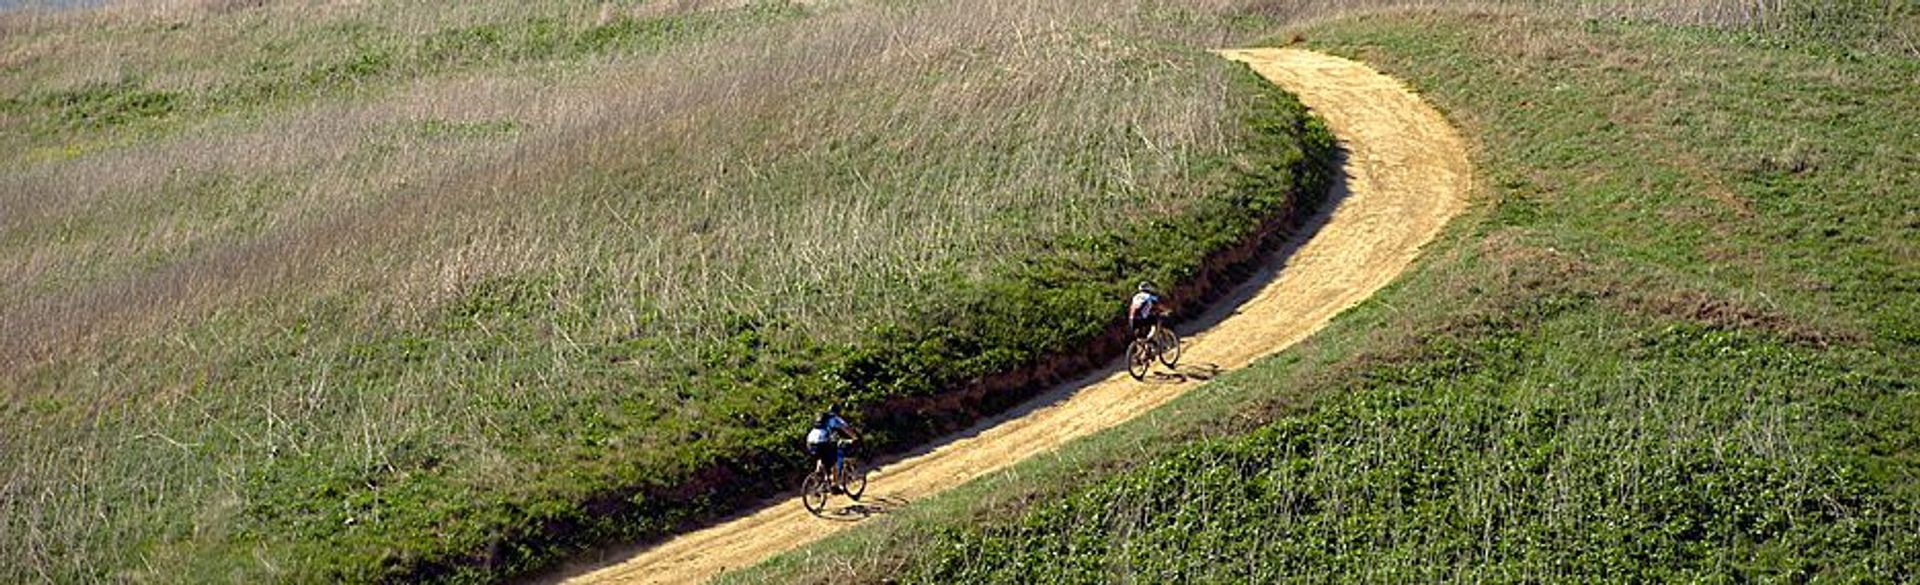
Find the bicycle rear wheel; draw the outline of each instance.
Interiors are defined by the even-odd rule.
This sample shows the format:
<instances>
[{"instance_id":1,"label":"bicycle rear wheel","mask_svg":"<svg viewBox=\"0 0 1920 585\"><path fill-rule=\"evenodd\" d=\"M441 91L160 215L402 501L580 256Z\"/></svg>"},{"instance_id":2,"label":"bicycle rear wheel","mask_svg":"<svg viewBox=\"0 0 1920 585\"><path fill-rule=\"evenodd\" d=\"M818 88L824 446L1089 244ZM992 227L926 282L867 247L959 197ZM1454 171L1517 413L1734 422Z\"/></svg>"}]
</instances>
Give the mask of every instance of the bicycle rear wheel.
<instances>
[{"instance_id":1,"label":"bicycle rear wheel","mask_svg":"<svg viewBox=\"0 0 1920 585\"><path fill-rule=\"evenodd\" d=\"M1152 361L1152 350L1149 344L1138 338L1129 343L1126 357L1128 373L1136 380L1143 380L1150 369Z\"/></svg>"},{"instance_id":2,"label":"bicycle rear wheel","mask_svg":"<svg viewBox=\"0 0 1920 585\"><path fill-rule=\"evenodd\" d=\"M817 471L809 474L804 480L801 489L801 496L803 507L813 514L818 515L824 510L829 493L828 488L828 478L825 473Z\"/></svg>"}]
</instances>

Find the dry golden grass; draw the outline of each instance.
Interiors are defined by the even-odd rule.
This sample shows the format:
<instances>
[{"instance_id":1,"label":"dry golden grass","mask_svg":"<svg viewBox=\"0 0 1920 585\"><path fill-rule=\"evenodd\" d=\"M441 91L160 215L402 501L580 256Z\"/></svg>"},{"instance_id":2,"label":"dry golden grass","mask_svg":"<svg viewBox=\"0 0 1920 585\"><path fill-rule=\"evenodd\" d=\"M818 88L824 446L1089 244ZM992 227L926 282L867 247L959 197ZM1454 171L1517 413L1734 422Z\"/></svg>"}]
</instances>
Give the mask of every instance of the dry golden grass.
<instances>
[{"instance_id":1,"label":"dry golden grass","mask_svg":"<svg viewBox=\"0 0 1920 585\"><path fill-rule=\"evenodd\" d=\"M143 320L164 322L285 287L326 294L329 285L360 289L381 280L384 303L431 305L475 280L561 259L569 221L654 226L649 239L598 244L600 254L660 263L649 271L623 260L606 267L619 281L637 283L669 314L687 313L698 302L720 302L736 309L770 300L784 290L841 288L864 277L895 282L938 267L939 258L1003 253L989 216L1046 194L1080 189L1048 152L1027 160L967 160L926 181L907 176L855 177L814 185L786 184L745 200L732 193L755 184L756 165L785 165L807 144L869 136L885 126L902 139L883 146L909 157L932 145L957 151L1001 140L1011 131L1093 144L1118 140L1094 114L1123 115L1144 147L1101 162L1124 181L1087 208L1069 208L1046 220L1045 232L1079 233L1107 222L1128 198L1187 189L1161 150L1218 150L1217 112L1191 92L1168 102L1030 103L1031 98L1085 93L1079 68L1110 66L1132 57L1109 39L1108 50L1079 49L1066 21L1100 16L1061 7L980 7L939 15L852 10L823 14L809 23L833 34L793 28L758 37L701 43L655 58L604 63L586 73L537 71L417 80L375 101L319 102L262 120L217 118L134 148L106 148L70 159L35 161L3 179L8 254L27 260L6 266L0 298L25 309L5 314L10 329L34 332L8 341L9 361L50 354L104 326ZM628 187L668 195L639 207L623 193L588 203L552 191L588 169L647 169ZM842 99L845 86L894 83L885 93L928 96L867 119L848 118L841 107L804 105L803 98ZM913 78L951 67L1003 67L992 86L942 84ZM473 139L418 135L423 123L453 126L500 124L511 130ZM963 56L1004 31L1033 36L990 62ZM983 120L972 126L949 124L959 115L1018 107L1019 119ZM854 307L826 298L794 304L823 315L844 314ZM328 270L342 257L380 256L347 275ZM856 191L905 187L915 195L887 202ZM901 25L947 18L956 25L910 31ZM464 242L450 261L428 240ZM747 121L783 118L786 128L753 128ZM559 199L575 209L528 212ZM768 217L793 228L767 230Z\"/></svg>"}]
</instances>

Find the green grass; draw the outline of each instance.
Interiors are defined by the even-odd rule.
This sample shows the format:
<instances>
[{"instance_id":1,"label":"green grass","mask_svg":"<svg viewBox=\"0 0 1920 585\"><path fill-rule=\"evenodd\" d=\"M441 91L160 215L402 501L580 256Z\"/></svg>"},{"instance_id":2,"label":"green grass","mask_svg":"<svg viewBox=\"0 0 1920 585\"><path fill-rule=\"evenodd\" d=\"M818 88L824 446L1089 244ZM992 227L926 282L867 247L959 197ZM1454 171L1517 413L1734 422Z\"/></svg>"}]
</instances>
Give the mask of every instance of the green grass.
<instances>
[{"instance_id":1,"label":"green grass","mask_svg":"<svg viewBox=\"0 0 1920 585\"><path fill-rule=\"evenodd\" d=\"M1888 487L1890 469L1870 453L1914 441L1897 412L1915 407L1904 381L1871 359L1837 359L1761 337L1677 325L1666 331L1642 331L1577 313L1547 318L1536 331L1474 335L1468 345L1451 340L1429 344L1420 360L1373 368L1344 395L1243 437L1203 442L977 533L958 528L945 534L902 580L919 582L984 581L1106 582L1118 575L1157 580L1264 581L1309 575L1354 575L1371 581L1586 579L1625 580L1795 579L1824 578L1888 580L1912 572L1914 506ZM1268 386L1284 381L1254 374L1238 382ZM1815 441L1839 442L1841 448L1808 450ZM1593 360L1594 354L1625 354L1619 361Z\"/></svg>"},{"instance_id":2,"label":"green grass","mask_svg":"<svg viewBox=\"0 0 1920 585\"><path fill-rule=\"evenodd\" d=\"M789 486L806 420L827 400L849 399L857 410L903 404L1084 345L1111 327L1134 280L1188 281L1208 252L1236 243L1319 194L1329 137L1288 97L1184 41L1148 10L1103 5L853 5L817 12L788 8L605 19L560 5L462 4L441 12L377 2L292 20L279 8L134 18L109 12L32 26L9 47L11 100L0 120L14 162L0 178L0 320L0 360L0 471L0 581L345 581L505 579L590 544L647 537ZM922 420L871 421L876 445L895 450L1018 398L1013 390ZM87 56L132 41L152 43L147 78L128 78ZM685 35L650 28L662 18L719 24ZM145 104L149 92L173 94L164 109Z\"/></svg>"},{"instance_id":3,"label":"green grass","mask_svg":"<svg viewBox=\"0 0 1920 585\"><path fill-rule=\"evenodd\" d=\"M1911 58L1805 39L1638 22L1571 19L1533 11L1388 11L1300 29L1310 46L1367 61L1416 87L1475 139L1480 201L1403 280L1284 355L1226 376L1142 419L776 560L733 580L792 582L1031 582L1361 580L1619 581L1826 580L1902 582L1914 575L1920 530L1915 333L1919 264L1915 263L1913 116L1903 102L1917 70Z\"/></svg>"}]
</instances>

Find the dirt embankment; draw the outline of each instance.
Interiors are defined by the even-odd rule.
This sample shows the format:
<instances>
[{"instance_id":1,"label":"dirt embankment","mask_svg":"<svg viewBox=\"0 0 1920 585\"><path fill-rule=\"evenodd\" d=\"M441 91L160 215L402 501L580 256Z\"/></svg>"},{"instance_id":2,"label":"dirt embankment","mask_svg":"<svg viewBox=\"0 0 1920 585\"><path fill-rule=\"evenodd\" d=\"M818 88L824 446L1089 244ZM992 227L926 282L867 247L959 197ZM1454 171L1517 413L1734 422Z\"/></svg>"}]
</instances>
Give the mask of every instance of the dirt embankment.
<instances>
[{"instance_id":1,"label":"dirt embankment","mask_svg":"<svg viewBox=\"0 0 1920 585\"><path fill-rule=\"evenodd\" d=\"M1327 121L1346 149L1342 183L1330 197L1331 210L1308 223L1298 238L1270 255L1272 238L1288 232L1294 217L1275 218L1258 238L1214 256L1207 272L1173 295L1186 298L1220 296L1234 277L1260 267L1263 276L1196 322L1211 326L1189 337L1181 371L1142 385L1110 365L1089 376L1059 386L1008 415L978 425L920 453L886 464L873 472L867 500L881 506L919 500L1137 416L1163 404L1221 370L1234 369L1281 350L1321 329L1335 314L1365 299L1397 276L1464 205L1471 178L1463 142L1444 118L1400 83L1356 62L1307 51L1263 49L1222 52L1223 56L1250 64L1259 74L1293 92ZM809 543L855 524L812 516L790 499L778 499L753 512L647 547L593 560L602 566L577 568L572 581L598 583L695 583ZM1092 351L983 381L939 401L889 405L887 412L922 414L979 408L993 390L1025 390L1059 381L1065 373L1090 369L1116 353L1122 338L1118 332L1103 337Z\"/></svg>"}]
</instances>

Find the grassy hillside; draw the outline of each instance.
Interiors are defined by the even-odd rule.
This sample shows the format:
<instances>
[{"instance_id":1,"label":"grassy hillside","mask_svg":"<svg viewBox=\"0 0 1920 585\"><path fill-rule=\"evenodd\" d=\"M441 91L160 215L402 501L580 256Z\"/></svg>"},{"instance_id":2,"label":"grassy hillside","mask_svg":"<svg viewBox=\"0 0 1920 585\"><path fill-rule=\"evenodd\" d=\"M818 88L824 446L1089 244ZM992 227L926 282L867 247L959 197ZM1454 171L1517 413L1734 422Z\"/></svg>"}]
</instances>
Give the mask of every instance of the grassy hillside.
<instances>
[{"instance_id":1,"label":"grassy hillside","mask_svg":"<svg viewBox=\"0 0 1920 585\"><path fill-rule=\"evenodd\" d=\"M789 486L806 420L829 399L896 407L1087 344L1109 331L1132 281L1185 282L1210 252L1238 243L1319 191L1328 138L1293 101L1191 43L1216 24L1177 7L1101 3L598 3L469 2L446 5L375 3L138 3L93 12L0 14L0 377L0 581L356 581L409 578L500 579L587 543L654 536L684 520ZM1007 400L1017 392L874 430L878 448L897 448Z\"/></svg>"},{"instance_id":2,"label":"grassy hillside","mask_svg":"<svg viewBox=\"0 0 1920 585\"><path fill-rule=\"evenodd\" d=\"M1408 277L1292 351L1212 383L1147 417L735 577L735 581L834 582L1270 582L1295 579L1385 581L1752 580L1904 582L1920 571L1920 433L1916 433L1920 260L1912 90L1920 68L1908 54L1843 43L1745 29L1732 31L1506 10L1393 12L1337 20L1296 30L1313 47L1367 61L1410 82L1476 139L1481 201ZM1911 26L1909 21L1822 25L1859 32Z\"/></svg>"}]
</instances>

